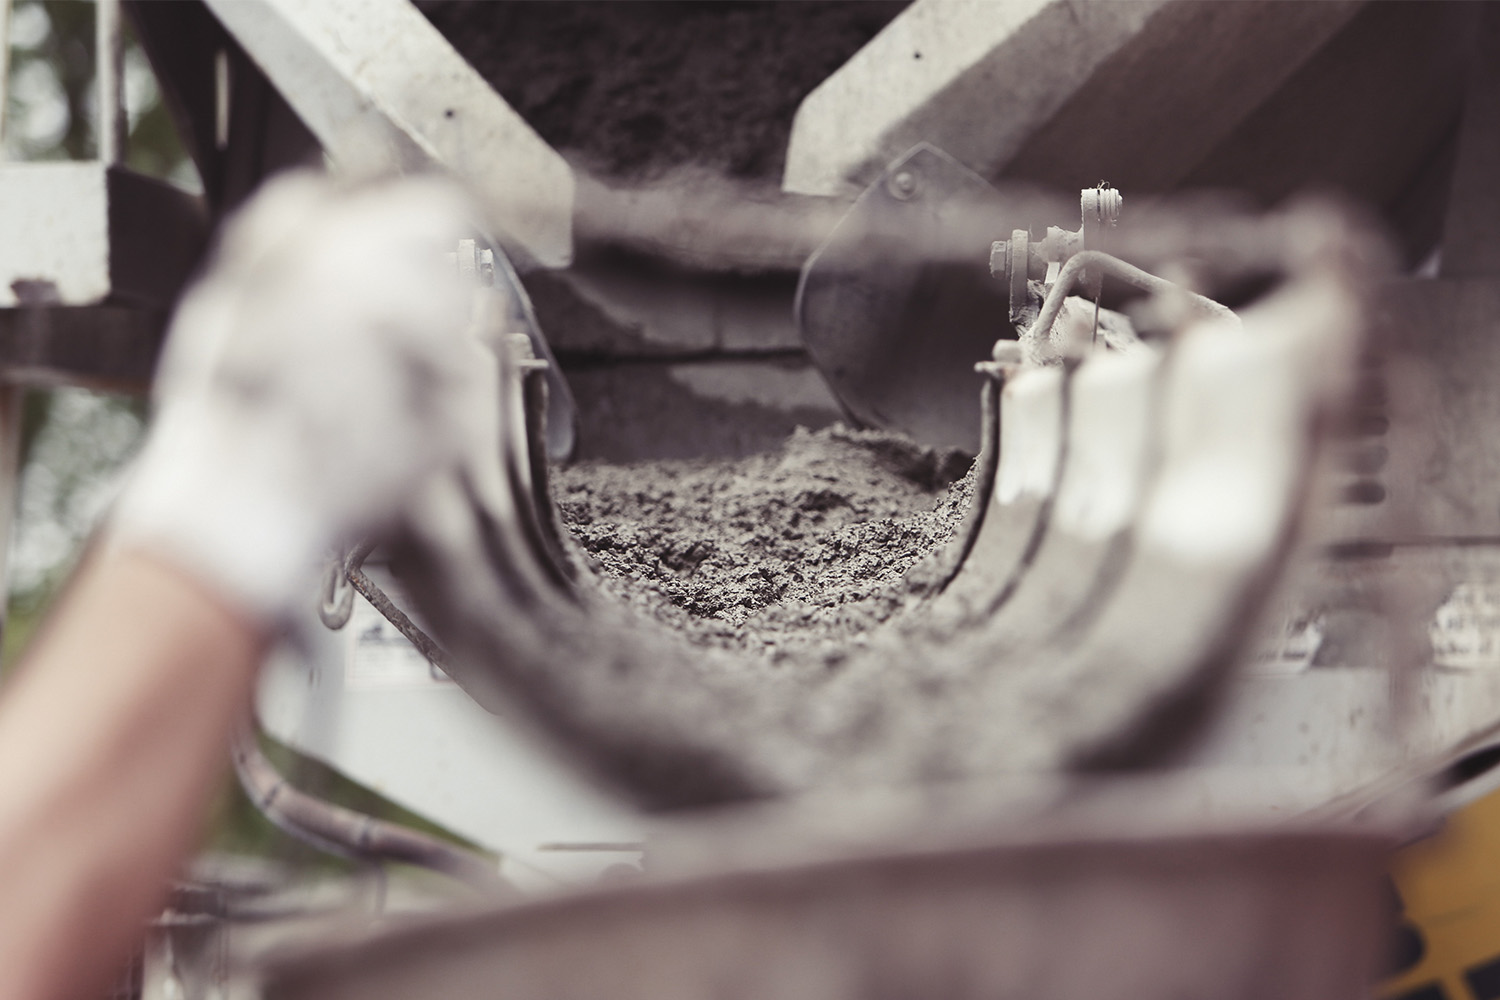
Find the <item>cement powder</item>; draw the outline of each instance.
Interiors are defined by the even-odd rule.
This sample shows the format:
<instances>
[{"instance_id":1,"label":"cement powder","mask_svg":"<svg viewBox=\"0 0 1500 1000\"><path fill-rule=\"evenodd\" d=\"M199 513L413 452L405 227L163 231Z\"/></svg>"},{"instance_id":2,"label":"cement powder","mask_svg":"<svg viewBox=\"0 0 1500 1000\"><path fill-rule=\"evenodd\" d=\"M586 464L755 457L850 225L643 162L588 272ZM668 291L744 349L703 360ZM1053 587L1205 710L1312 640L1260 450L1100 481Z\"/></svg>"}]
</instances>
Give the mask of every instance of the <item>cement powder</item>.
<instances>
[{"instance_id":1,"label":"cement powder","mask_svg":"<svg viewBox=\"0 0 1500 1000\"><path fill-rule=\"evenodd\" d=\"M737 460L675 460L622 465L587 463L557 470L552 487L564 519L594 564L601 588L610 596L655 619L700 646L774 654L837 647L894 616L924 587L904 577L924 556L941 548L964 518L972 491L968 457L958 452L937 452L885 432L851 430L838 425L814 433L801 428L776 451Z\"/></svg>"}]
</instances>

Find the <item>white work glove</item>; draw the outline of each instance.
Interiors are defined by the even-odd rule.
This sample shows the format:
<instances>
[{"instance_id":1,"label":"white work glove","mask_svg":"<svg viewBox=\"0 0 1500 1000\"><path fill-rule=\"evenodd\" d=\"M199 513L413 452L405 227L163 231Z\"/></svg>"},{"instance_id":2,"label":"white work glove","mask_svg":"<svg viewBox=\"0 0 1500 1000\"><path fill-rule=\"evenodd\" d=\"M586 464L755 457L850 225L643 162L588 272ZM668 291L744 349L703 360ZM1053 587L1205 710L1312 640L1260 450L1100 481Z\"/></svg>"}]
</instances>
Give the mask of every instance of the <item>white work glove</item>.
<instances>
[{"instance_id":1,"label":"white work glove","mask_svg":"<svg viewBox=\"0 0 1500 1000\"><path fill-rule=\"evenodd\" d=\"M280 624L313 597L317 567L331 547L382 527L425 480L473 450L476 414L484 414L495 361L470 331L477 286L459 275L450 255L473 219L463 198L450 184L433 177L344 186L313 173L299 173L270 182L227 226L205 276L186 295L171 325L154 389L155 422L106 529L111 545L149 550L183 567L265 624Z\"/></svg>"}]
</instances>

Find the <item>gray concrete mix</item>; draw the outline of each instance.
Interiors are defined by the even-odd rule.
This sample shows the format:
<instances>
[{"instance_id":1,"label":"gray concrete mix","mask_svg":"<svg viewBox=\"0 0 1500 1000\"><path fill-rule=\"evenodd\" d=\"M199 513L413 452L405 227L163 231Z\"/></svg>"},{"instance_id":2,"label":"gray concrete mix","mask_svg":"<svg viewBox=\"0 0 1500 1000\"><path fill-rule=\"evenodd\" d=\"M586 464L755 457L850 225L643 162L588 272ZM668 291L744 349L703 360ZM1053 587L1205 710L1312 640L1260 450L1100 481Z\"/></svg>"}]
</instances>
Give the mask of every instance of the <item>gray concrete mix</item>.
<instances>
[{"instance_id":1,"label":"gray concrete mix","mask_svg":"<svg viewBox=\"0 0 1500 1000\"><path fill-rule=\"evenodd\" d=\"M967 455L926 449L896 435L835 426L815 432L800 428L776 450L740 459L655 461L620 465L585 463L557 470L552 487L564 519L592 561L603 591L703 646L772 654L837 646L894 616L924 586L906 573L949 540L966 513L972 488Z\"/></svg>"}]
</instances>

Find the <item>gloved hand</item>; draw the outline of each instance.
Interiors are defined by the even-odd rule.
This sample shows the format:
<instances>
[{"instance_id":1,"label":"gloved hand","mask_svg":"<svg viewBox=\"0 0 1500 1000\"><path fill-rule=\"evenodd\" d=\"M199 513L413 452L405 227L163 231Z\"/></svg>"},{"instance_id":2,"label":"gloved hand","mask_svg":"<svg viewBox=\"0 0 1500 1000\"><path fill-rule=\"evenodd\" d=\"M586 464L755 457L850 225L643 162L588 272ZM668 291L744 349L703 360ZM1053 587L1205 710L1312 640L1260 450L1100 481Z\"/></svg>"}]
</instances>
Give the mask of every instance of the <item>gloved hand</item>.
<instances>
[{"instance_id":1,"label":"gloved hand","mask_svg":"<svg viewBox=\"0 0 1500 1000\"><path fill-rule=\"evenodd\" d=\"M351 188L308 172L275 179L227 225L207 272L185 297L172 323L155 386L155 423L106 528L110 544L147 549L193 573L251 616L273 625L312 598L317 565L332 546L381 527L426 479L472 451L483 426L495 360L470 331L478 288L459 274L450 255L474 218L455 187L436 178L384 181Z\"/></svg>"}]
</instances>

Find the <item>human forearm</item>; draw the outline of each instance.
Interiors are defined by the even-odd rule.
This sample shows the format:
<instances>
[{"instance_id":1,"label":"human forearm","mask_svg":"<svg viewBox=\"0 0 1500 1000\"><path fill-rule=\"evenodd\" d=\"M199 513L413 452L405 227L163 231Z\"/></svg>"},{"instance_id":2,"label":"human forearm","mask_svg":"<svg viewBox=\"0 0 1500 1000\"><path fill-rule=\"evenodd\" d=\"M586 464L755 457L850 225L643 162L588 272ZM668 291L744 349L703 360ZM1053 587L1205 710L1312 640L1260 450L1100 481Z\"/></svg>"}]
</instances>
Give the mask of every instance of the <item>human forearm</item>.
<instances>
[{"instance_id":1,"label":"human forearm","mask_svg":"<svg viewBox=\"0 0 1500 1000\"><path fill-rule=\"evenodd\" d=\"M227 735L246 704L265 642L260 630L222 605L194 580L148 554L104 551L84 567L27 655L0 703L0 970L0 999L100 995L162 896L166 884L193 844L206 804L225 768Z\"/></svg>"}]
</instances>

